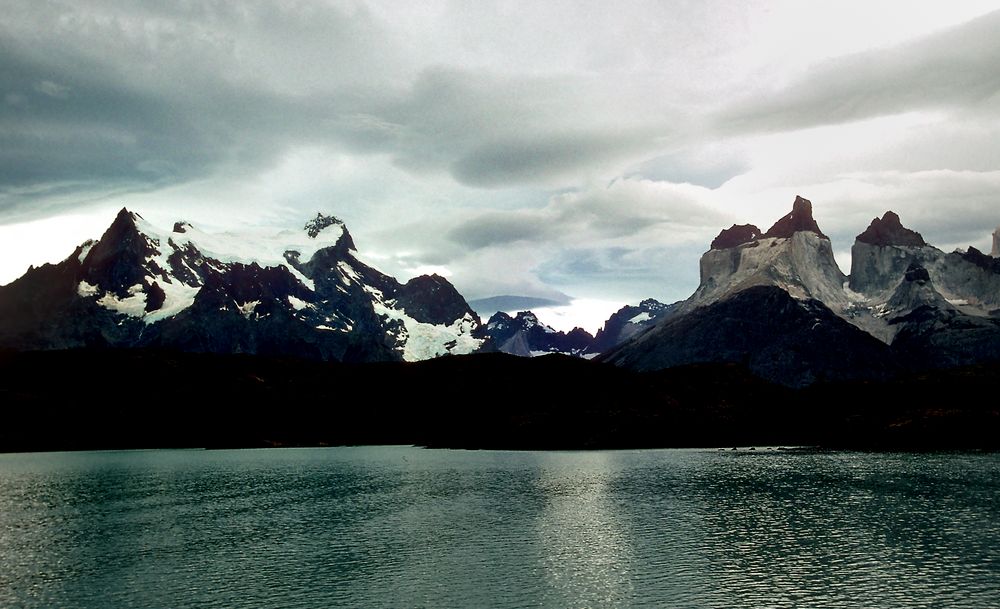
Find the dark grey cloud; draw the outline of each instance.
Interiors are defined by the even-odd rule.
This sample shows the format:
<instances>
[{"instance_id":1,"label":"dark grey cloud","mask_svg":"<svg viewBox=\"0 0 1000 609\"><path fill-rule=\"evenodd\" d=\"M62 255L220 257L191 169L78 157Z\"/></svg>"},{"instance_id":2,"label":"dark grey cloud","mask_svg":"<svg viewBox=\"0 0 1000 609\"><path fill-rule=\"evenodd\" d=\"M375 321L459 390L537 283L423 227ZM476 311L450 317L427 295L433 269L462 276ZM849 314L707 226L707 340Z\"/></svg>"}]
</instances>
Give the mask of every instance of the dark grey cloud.
<instances>
[{"instance_id":1,"label":"dark grey cloud","mask_svg":"<svg viewBox=\"0 0 1000 609\"><path fill-rule=\"evenodd\" d=\"M513 211L505 213L501 212L487 212L465 221L448 231L447 236L450 240L467 248L476 249L498 245L502 245L521 240L544 240L550 238L552 226L538 213Z\"/></svg>"},{"instance_id":2,"label":"dark grey cloud","mask_svg":"<svg viewBox=\"0 0 1000 609\"><path fill-rule=\"evenodd\" d=\"M530 180L542 181L582 167L596 167L613 161L625 154L650 147L647 138L633 134L589 133L581 130L573 133L551 133L522 138L488 142L477 147L459 158L452 164L451 173L457 180L468 185L494 187Z\"/></svg>"},{"instance_id":3,"label":"dark grey cloud","mask_svg":"<svg viewBox=\"0 0 1000 609\"><path fill-rule=\"evenodd\" d=\"M680 122L681 110L663 102L654 112L633 116L623 115L601 80L593 77L512 75L481 70L432 67L420 71L409 90L397 98L384 97L356 125L355 132L380 139L399 166L417 172L444 171L461 184L477 187L504 187L526 183L544 183L572 172L596 168L604 170L621 158L655 149L676 131L669 126L672 121Z\"/></svg>"},{"instance_id":4,"label":"dark grey cloud","mask_svg":"<svg viewBox=\"0 0 1000 609\"><path fill-rule=\"evenodd\" d=\"M49 181L99 181L114 184L129 182L159 183L191 174L215 155L215 139L192 120L193 116L156 95L130 88L101 67L80 59L46 64L28 57L8 44L0 43L0 87L5 93L7 104L0 111L0 183L7 187L19 187Z\"/></svg>"},{"instance_id":5,"label":"dark grey cloud","mask_svg":"<svg viewBox=\"0 0 1000 609\"><path fill-rule=\"evenodd\" d=\"M700 187L669 184L635 178L624 178L602 188L598 187L553 195L546 207L535 209L494 210L468 214L448 231L447 237L467 249L478 249L518 242L558 243L572 248L578 243L640 238L644 232L655 230L675 231L679 237L691 232L704 233L726 223L730 218L705 204L710 195L708 190Z\"/></svg>"},{"instance_id":6,"label":"dark grey cloud","mask_svg":"<svg viewBox=\"0 0 1000 609\"><path fill-rule=\"evenodd\" d=\"M718 118L722 128L739 131L785 130L840 123L917 110L956 109L996 112L1000 107L1000 35L1000 10L936 34L890 48L873 50L825 61L778 90L756 91L746 98L734 100Z\"/></svg>"},{"instance_id":7,"label":"dark grey cloud","mask_svg":"<svg viewBox=\"0 0 1000 609\"><path fill-rule=\"evenodd\" d=\"M485 318L487 318L497 311L521 311L536 308L557 306L569 304L571 299L564 295L558 299L520 296L501 295L485 298L469 300L468 303L471 308Z\"/></svg>"},{"instance_id":8,"label":"dark grey cloud","mask_svg":"<svg viewBox=\"0 0 1000 609\"><path fill-rule=\"evenodd\" d=\"M363 105L376 78L362 59L375 30L365 13L348 14L317 4L302 7L310 10L282 10L278 3L138 3L96 2L74 4L14 2L8 19L0 25L0 203L9 221L29 212L71 183L79 192L144 192L229 171L249 176L270 165L291 146L338 142L340 122L330 117L349 116ZM335 85L340 88L334 97L322 88ZM311 55L299 45L313 43ZM350 146L349 132L343 139Z\"/></svg>"},{"instance_id":9,"label":"dark grey cloud","mask_svg":"<svg viewBox=\"0 0 1000 609\"><path fill-rule=\"evenodd\" d=\"M250 177L273 165L290 148L317 144L360 154L388 154L397 166L417 174L446 174L461 184L491 188L545 182L597 167L604 172L619 159L656 148L668 131L660 111L625 115L601 78L576 75L517 75L472 68L427 66L407 55L384 25L362 5L345 8L322 2L240 2L170 3L91 0L72 3L14 1L0 29L0 201L10 220L65 184L107 192L149 191L227 172Z\"/></svg>"}]
</instances>

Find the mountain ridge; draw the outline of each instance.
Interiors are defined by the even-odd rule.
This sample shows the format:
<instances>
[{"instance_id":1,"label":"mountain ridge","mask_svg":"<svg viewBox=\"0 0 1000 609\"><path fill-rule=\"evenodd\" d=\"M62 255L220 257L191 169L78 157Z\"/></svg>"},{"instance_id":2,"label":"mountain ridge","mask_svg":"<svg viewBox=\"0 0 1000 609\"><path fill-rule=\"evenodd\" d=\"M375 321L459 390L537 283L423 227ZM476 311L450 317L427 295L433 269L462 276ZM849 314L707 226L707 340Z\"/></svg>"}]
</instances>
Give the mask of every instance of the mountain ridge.
<instances>
[{"instance_id":1,"label":"mountain ridge","mask_svg":"<svg viewBox=\"0 0 1000 609\"><path fill-rule=\"evenodd\" d=\"M600 360L642 371L700 362L741 362L767 380L798 387L824 378L881 380L907 366L922 369L1000 360L1000 262L970 247L967 251L947 254L926 243L920 234L903 226L898 215L891 211L876 219L854 240L851 275L844 275L834 259L832 246L813 218L811 202L797 195L791 211L763 234L753 225L735 225L720 232L700 261L700 284L691 297L676 304L673 314L649 330L601 354ZM808 339L818 326L829 330L819 343ZM831 356L831 352L845 356L849 366Z\"/></svg>"},{"instance_id":2,"label":"mountain ridge","mask_svg":"<svg viewBox=\"0 0 1000 609\"><path fill-rule=\"evenodd\" d=\"M309 358L357 361L410 360L476 350L482 341L471 336L481 322L458 292L442 277L413 278L404 285L359 260L353 239L341 219L319 213L299 231L282 230L276 234L207 234L186 222L176 222L170 232L160 230L124 207L100 239L82 244L62 262L32 270L0 290L0 326L0 345L22 349L88 347L153 347L224 353L299 354ZM51 299L33 317L16 314L28 303L37 300L39 284L47 284Z\"/></svg>"},{"instance_id":3,"label":"mountain ridge","mask_svg":"<svg viewBox=\"0 0 1000 609\"><path fill-rule=\"evenodd\" d=\"M946 254L928 243L890 210L876 218L854 239L851 274L846 276L836 263L830 241L813 218L811 201L797 195L790 210L765 232L750 224L735 224L719 233L699 261L700 284L688 299L668 305L650 298L616 311L594 336L580 329L562 333L543 325L532 311L493 314L485 325L459 291L442 275L423 275L401 282L365 263L342 219L319 212L296 231L207 234L186 221L176 221L168 232L123 207L99 239L85 241L61 262L29 269L22 277L0 288L0 349L147 348L302 357L335 361L414 361L484 351L497 351L526 356L561 353L646 369L714 361L743 363L769 380L797 386L829 378L882 378L901 365L923 368L971 364L1000 358L1000 259L971 248ZM836 349L858 360L854 373L822 350ZM821 324L824 345L808 340ZM874 346L864 335L890 348ZM754 328L754 339L740 334ZM868 355L878 352L884 363Z\"/></svg>"}]
</instances>

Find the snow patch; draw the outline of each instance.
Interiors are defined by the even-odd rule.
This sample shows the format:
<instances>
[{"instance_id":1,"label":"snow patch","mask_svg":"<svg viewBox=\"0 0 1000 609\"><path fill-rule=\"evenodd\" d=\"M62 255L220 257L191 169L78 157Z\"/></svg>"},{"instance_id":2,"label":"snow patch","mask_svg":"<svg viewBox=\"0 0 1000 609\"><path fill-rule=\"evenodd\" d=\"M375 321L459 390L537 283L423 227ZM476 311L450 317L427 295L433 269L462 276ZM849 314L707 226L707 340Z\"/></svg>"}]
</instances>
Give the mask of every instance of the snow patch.
<instances>
[{"instance_id":1,"label":"snow patch","mask_svg":"<svg viewBox=\"0 0 1000 609\"><path fill-rule=\"evenodd\" d=\"M261 302L258 300L246 302L241 304L237 303L237 306L242 315L246 318L249 319L254 312L256 308Z\"/></svg>"},{"instance_id":2,"label":"snow patch","mask_svg":"<svg viewBox=\"0 0 1000 609\"><path fill-rule=\"evenodd\" d=\"M176 315L192 305L201 287L186 285L175 279L171 282L158 282L159 287L163 290L165 296L163 304L160 308L145 315L143 320L147 323L153 323Z\"/></svg>"},{"instance_id":3,"label":"snow patch","mask_svg":"<svg viewBox=\"0 0 1000 609\"><path fill-rule=\"evenodd\" d=\"M125 298L120 298L112 293L106 293L96 302L105 308L111 310L136 318L141 318L145 315L146 295L144 291L145 287L142 283L130 287L128 291L130 295Z\"/></svg>"},{"instance_id":4,"label":"snow patch","mask_svg":"<svg viewBox=\"0 0 1000 609\"><path fill-rule=\"evenodd\" d=\"M472 337L472 332L476 326L476 320L468 313L450 325L436 325L417 321L400 310L391 308L380 302L373 303L376 314L403 323L404 330L399 337L403 342L401 349L404 361L419 361L450 354L468 354L479 348L484 341Z\"/></svg>"},{"instance_id":5,"label":"snow patch","mask_svg":"<svg viewBox=\"0 0 1000 609\"><path fill-rule=\"evenodd\" d=\"M341 261L336 264L341 273L342 282L346 285L350 285L351 281L353 281L361 284L360 277L357 273L349 264L344 261Z\"/></svg>"},{"instance_id":6,"label":"snow patch","mask_svg":"<svg viewBox=\"0 0 1000 609\"><path fill-rule=\"evenodd\" d=\"M82 264L89 252L97 242L93 240L89 240L81 245L81 252L78 257L79 262Z\"/></svg>"},{"instance_id":7,"label":"snow patch","mask_svg":"<svg viewBox=\"0 0 1000 609\"><path fill-rule=\"evenodd\" d=\"M170 266L167 259L174 250L183 250L189 246L194 248L211 263L217 261L222 264L212 264L212 268L221 272L228 265L235 263L246 264L256 263L262 267L285 267L306 287L314 291L315 287L313 282L289 263L285 255L289 252L296 252L301 260L308 262L317 251L335 245L344 232L343 225L334 224L321 231L314 240L303 231L268 229L252 229L238 233L207 233L187 224L184 233L164 232L140 217L135 217L136 226L147 238L158 252L148 260L168 273Z\"/></svg>"},{"instance_id":8,"label":"snow patch","mask_svg":"<svg viewBox=\"0 0 1000 609\"><path fill-rule=\"evenodd\" d=\"M96 296L100 292L97 286L92 285L85 281L80 281L77 288L77 292L79 296L84 297Z\"/></svg>"},{"instance_id":9,"label":"snow patch","mask_svg":"<svg viewBox=\"0 0 1000 609\"><path fill-rule=\"evenodd\" d=\"M294 296L290 295L287 296L287 300L294 310L299 311L311 306L307 302Z\"/></svg>"},{"instance_id":10,"label":"snow patch","mask_svg":"<svg viewBox=\"0 0 1000 609\"><path fill-rule=\"evenodd\" d=\"M647 312L641 312L628 320L629 323L638 324L652 319L652 315Z\"/></svg>"}]
</instances>

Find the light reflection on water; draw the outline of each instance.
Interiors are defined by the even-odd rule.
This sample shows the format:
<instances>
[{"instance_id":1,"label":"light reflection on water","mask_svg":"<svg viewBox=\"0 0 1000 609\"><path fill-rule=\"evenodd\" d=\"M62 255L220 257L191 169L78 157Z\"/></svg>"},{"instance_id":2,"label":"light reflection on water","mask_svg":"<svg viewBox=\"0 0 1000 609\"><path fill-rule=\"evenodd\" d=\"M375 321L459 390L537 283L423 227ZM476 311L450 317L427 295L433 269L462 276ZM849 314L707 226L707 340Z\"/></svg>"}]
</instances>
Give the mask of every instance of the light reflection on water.
<instances>
[{"instance_id":1,"label":"light reflection on water","mask_svg":"<svg viewBox=\"0 0 1000 609\"><path fill-rule=\"evenodd\" d=\"M996 607L1000 598L1000 456L700 451L639 451L559 453L433 451L399 447L250 451L169 451L0 455L0 607L896 607Z\"/></svg>"}]
</instances>

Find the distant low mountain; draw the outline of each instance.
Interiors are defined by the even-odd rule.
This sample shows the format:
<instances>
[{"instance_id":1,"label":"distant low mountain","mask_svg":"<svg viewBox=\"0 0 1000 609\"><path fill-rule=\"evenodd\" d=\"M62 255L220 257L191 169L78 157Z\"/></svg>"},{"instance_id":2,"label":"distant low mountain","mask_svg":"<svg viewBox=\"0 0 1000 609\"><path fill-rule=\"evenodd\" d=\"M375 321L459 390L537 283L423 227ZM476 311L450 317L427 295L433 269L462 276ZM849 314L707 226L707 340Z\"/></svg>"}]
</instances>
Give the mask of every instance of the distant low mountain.
<instances>
[{"instance_id":1,"label":"distant low mountain","mask_svg":"<svg viewBox=\"0 0 1000 609\"><path fill-rule=\"evenodd\" d=\"M613 314L598 331L593 341L587 349L588 354L598 354L606 351L640 334L671 314L675 311L677 304L665 304L653 299L645 299L637 305L626 305Z\"/></svg>"},{"instance_id":2,"label":"distant low mountain","mask_svg":"<svg viewBox=\"0 0 1000 609\"><path fill-rule=\"evenodd\" d=\"M519 312L513 317L501 311L494 314L476 334L484 339L484 344L480 351L493 351L528 357L557 353L568 355L581 356L593 345L594 337L581 328L575 328L568 333L556 330L540 322L535 314L530 311Z\"/></svg>"}]
</instances>

